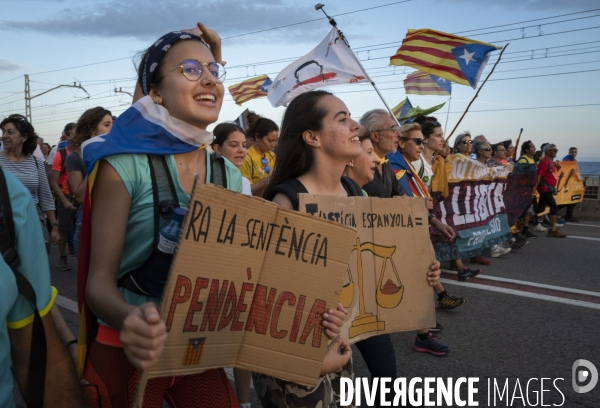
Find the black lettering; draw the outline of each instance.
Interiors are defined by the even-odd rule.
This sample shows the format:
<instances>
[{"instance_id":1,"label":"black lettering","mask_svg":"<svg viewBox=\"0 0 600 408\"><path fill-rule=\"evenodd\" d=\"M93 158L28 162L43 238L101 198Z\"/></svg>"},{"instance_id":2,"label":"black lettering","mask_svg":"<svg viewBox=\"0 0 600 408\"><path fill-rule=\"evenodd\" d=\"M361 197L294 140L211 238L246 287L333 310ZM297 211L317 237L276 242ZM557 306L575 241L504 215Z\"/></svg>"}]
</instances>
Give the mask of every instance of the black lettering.
<instances>
[{"instance_id":1,"label":"black lettering","mask_svg":"<svg viewBox=\"0 0 600 408\"><path fill-rule=\"evenodd\" d=\"M318 205L316 204L306 204L305 207L306 213L313 215L319 211L318 209Z\"/></svg>"},{"instance_id":2,"label":"black lettering","mask_svg":"<svg viewBox=\"0 0 600 408\"><path fill-rule=\"evenodd\" d=\"M320 258L321 259L322 259L324 263L324 267L326 267L327 255L327 237L325 237L321 243L318 253L316 257L315 265L317 265Z\"/></svg>"},{"instance_id":3,"label":"black lettering","mask_svg":"<svg viewBox=\"0 0 600 408\"><path fill-rule=\"evenodd\" d=\"M413 228L413 222L411 217L410 214L408 216L407 227L409 227Z\"/></svg>"},{"instance_id":4,"label":"black lettering","mask_svg":"<svg viewBox=\"0 0 600 408\"><path fill-rule=\"evenodd\" d=\"M229 241L230 244L233 245L234 236L235 232L235 226L237 215L238 214L235 214L230 223L226 232L225 237L223 242Z\"/></svg>"},{"instance_id":5,"label":"black lettering","mask_svg":"<svg viewBox=\"0 0 600 408\"><path fill-rule=\"evenodd\" d=\"M315 243L313 249L312 253L311 262L309 263L314 264L315 262L315 258L317 250L318 242L319 244L319 239L321 236L320 232L318 235L317 233L317 239Z\"/></svg>"},{"instance_id":6,"label":"black lettering","mask_svg":"<svg viewBox=\"0 0 600 408\"><path fill-rule=\"evenodd\" d=\"M304 258L305 253L306 251L306 247L311 236L315 235L316 234L312 232L310 233L309 233L304 242L304 244L302 250L302 261L306 263L310 262Z\"/></svg>"},{"instance_id":7,"label":"black lettering","mask_svg":"<svg viewBox=\"0 0 600 408\"><path fill-rule=\"evenodd\" d=\"M241 244L242 247L251 245L251 235L249 227L249 225L253 220L254 219L249 219L246 225L246 226L248 241L245 243Z\"/></svg>"},{"instance_id":8,"label":"black lettering","mask_svg":"<svg viewBox=\"0 0 600 408\"><path fill-rule=\"evenodd\" d=\"M279 249L282 242L287 242L288 240L283 238L283 236L285 232L286 229L290 230L292 228L286 225L283 225L280 232L276 247L275 252L277 255L284 255L285 257L285 252L280 251L280 249Z\"/></svg>"},{"instance_id":9,"label":"black lettering","mask_svg":"<svg viewBox=\"0 0 600 408\"><path fill-rule=\"evenodd\" d=\"M299 260L302 245L304 238L304 231L303 229L299 239L297 238L296 234L296 230L295 226L292 230L292 234L289 251L288 254L288 258L290 258L294 250L296 254L296 260Z\"/></svg>"},{"instance_id":10,"label":"black lettering","mask_svg":"<svg viewBox=\"0 0 600 408\"><path fill-rule=\"evenodd\" d=\"M225 220L227 211L225 208L223 215L220 225L218 234L217 241L218 243L222 243L225 242L221 239L221 235L223 228L223 227Z\"/></svg>"}]
</instances>

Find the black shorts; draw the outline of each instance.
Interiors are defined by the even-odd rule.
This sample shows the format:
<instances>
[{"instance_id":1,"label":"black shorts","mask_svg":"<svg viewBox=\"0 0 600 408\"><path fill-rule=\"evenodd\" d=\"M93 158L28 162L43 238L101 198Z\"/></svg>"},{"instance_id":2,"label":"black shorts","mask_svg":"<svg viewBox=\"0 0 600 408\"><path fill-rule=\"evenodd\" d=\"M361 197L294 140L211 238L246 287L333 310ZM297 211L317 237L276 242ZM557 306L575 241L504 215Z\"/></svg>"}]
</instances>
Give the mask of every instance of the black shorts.
<instances>
[{"instance_id":1,"label":"black shorts","mask_svg":"<svg viewBox=\"0 0 600 408\"><path fill-rule=\"evenodd\" d=\"M59 232L69 232L72 227L73 227L76 213L76 210L67 210L60 199L57 199L56 203L57 211L58 226Z\"/></svg>"},{"instance_id":2,"label":"black shorts","mask_svg":"<svg viewBox=\"0 0 600 408\"><path fill-rule=\"evenodd\" d=\"M552 193L548 192L539 192L540 196L538 205L536 209L536 213L538 214L542 212L546 209L546 205L550 207L549 215L557 215L558 211L558 206L557 206L555 198Z\"/></svg>"}]
</instances>

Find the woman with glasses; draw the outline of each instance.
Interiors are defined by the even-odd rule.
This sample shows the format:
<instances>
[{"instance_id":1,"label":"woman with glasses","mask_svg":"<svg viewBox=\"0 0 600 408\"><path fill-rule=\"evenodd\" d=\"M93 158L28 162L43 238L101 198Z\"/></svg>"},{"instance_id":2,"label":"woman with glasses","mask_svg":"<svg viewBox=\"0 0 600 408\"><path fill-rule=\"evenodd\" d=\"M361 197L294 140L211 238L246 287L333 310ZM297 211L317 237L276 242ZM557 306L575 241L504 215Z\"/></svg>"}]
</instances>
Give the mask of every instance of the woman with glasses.
<instances>
[{"instance_id":1,"label":"woman with glasses","mask_svg":"<svg viewBox=\"0 0 600 408\"><path fill-rule=\"evenodd\" d=\"M32 196L42 222L48 253L50 242L57 244L60 238L56 216L56 210L47 176L44 162L32 155L37 146L37 135L32 125L22 115L12 114L0 122L0 128L2 132L2 145L3 149L0 153L0 167L10 172L27 187ZM47 237L46 218L52 226L50 236Z\"/></svg>"},{"instance_id":2,"label":"woman with glasses","mask_svg":"<svg viewBox=\"0 0 600 408\"><path fill-rule=\"evenodd\" d=\"M78 280L85 282L84 299L98 321L97 332L87 351L83 376L90 386L86 387L91 406L129 407L133 399L140 370L147 370L157 362L163 351L167 335L166 327L159 314L160 296L128 285L128 277L135 273L142 287L149 275L167 273L169 268L158 270L152 262L156 253L154 188L150 169L161 166L172 183L172 200L182 208L187 208L195 181L202 184L209 183L213 171L211 155L207 148L213 140L213 134L205 129L217 120L223 102L225 70L214 58L220 58L220 40L217 33L202 26L201 38L192 33L173 32L166 34L148 48L142 57L138 71L138 84L144 96L116 120L110 133L97 142L84 144L83 157L87 168L97 172L91 196L91 210L84 210L82 234L90 234L91 244L80 246L80 264ZM221 401L225 407L239 407L224 370L216 369L197 374L150 379L144 395L144 406L162 407L164 399L172 407L215 406L215 401ZM241 192L241 175L234 165L225 159L224 166L228 189ZM86 225L87 211L91 211L91 221ZM165 182L155 187L164 190Z\"/></svg>"},{"instance_id":3,"label":"woman with glasses","mask_svg":"<svg viewBox=\"0 0 600 408\"><path fill-rule=\"evenodd\" d=\"M492 155L491 159L487 163L487 167L494 167L506 165L505 164L507 157L507 150L503 143L501 142L491 146L492 151Z\"/></svg>"},{"instance_id":4,"label":"woman with glasses","mask_svg":"<svg viewBox=\"0 0 600 408\"><path fill-rule=\"evenodd\" d=\"M272 120L260 116L253 112L249 112L247 118L249 123L245 133L254 141L253 146L248 149L246 158L240 169L242 175L250 181L251 185L252 195L257 196L261 196L269 181L269 177L272 172L275 165L275 154L273 150L276 147L279 135L279 127Z\"/></svg>"},{"instance_id":5,"label":"woman with glasses","mask_svg":"<svg viewBox=\"0 0 600 408\"><path fill-rule=\"evenodd\" d=\"M479 141L481 142L476 142L473 149L476 155L476 161L487 167L487 164L490 160L492 156L492 148L489 143L490 142L484 141Z\"/></svg>"},{"instance_id":6,"label":"woman with glasses","mask_svg":"<svg viewBox=\"0 0 600 408\"><path fill-rule=\"evenodd\" d=\"M454 145L453 151L455 155L460 157L469 158L469 156L472 151L473 143L471 139L471 134L468 132L463 132L456 137Z\"/></svg>"}]
</instances>

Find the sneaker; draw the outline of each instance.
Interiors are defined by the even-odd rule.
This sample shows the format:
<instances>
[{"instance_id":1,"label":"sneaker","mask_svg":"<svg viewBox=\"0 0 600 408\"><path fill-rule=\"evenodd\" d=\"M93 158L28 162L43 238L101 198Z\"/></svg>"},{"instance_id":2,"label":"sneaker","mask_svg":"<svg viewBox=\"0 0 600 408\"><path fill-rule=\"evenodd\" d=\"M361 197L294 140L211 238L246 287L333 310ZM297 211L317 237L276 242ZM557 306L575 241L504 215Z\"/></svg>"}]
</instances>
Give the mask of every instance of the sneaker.
<instances>
[{"instance_id":1,"label":"sneaker","mask_svg":"<svg viewBox=\"0 0 600 408\"><path fill-rule=\"evenodd\" d=\"M511 248L506 248L501 245L497 245L496 249L493 250L491 254L491 256L495 258L498 257L508 254L510 251L511 253Z\"/></svg>"},{"instance_id":2,"label":"sneaker","mask_svg":"<svg viewBox=\"0 0 600 408\"><path fill-rule=\"evenodd\" d=\"M463 281L475 276L479 275L482 271L479 269L469 269L465 267L463 270L458 272L458 279L459 281Z\"/></svg>"},{"instance_id":3,"label":"sneaker","mask_svg":"<svg viewBox=\"0 0 600 408\"><path fill-rule=\"evenodd\" d=\"M546 232L547 230L547 228L543 227L542 224L539 223L532 228L532 229L537 232Z\"/></svg>"},{"instance_id":4,"label":"sneaker","mask_svg":"<svg viewBox=\"0 0 600 408\"><path fill-rule=\"evenodd\" d=\"M450 348L437 342L433 336L429 336L424 340L420 340L418 336L416 336L415 341L413 348L416 352L429 353L436 356L442 356L450 352Z\"/></svg>"},{"instance_id":5,"label":"sneaker","mask_svg":"<svg viewBox=\"0 0 600 408\"><path fill-rule=\"evenodd\" d=\"M481 256L473 257L470 259L470 263L478 264L486 266L491 266L491 261L490 261L482 256L480 255Z\"/></svg>"},{"instance_id":6,"label":"sneaker","mask_svg":"<svg viewBox=\"0 0 600 408\"><path fill-rule=\"evenodd\" d=\"M567 235L563 234L556 230L552 231L548 231L547 236L550 237L565 238L566 236Z\"/></svg>"},{"instance_id":7,"label":"sneaker","mask_svg":"<svg viewBox=\"0 0 600 408\"><path fill-rule=\"evenodd\" d=\"M528 230L524 233L524 235L526 238L530 238L534 239L538 238L538 235L535 234Z\"/></svg>"},{"instance_id":8,"label":"sneaker","mask_svg":"<svg viewBox=\"0 0 600 408\"><path fill-rule=\"evenodd\" d=\"M517 251L523 248L529 244L529 242L527 239L523 238L522 240L517 240L512 244L510 249L513 251Z\"/></svg>"},{"instance_id":9,"label":"sneaker","mask_svg":"<svg viewBox=\"0 0 600 408\"><path fill-rule=\"evenodd\" d=\"M441 309L446 310L450 310L458 307L464 304L467 301L463 298L459 298L452 296L447 293L446 293L443 298L439 299L439 302L438 307Z\"/></svg>"},{"instance_id":10,"label":"sneaker","mask_svg":"<svg viewBox=\"0 0 600 408\"><path fill-rule=\"evenodd\" d=\"M428 329L430 333L428 334L431 336L433 336L433 333L431 332L439 332L443 330L443 326L436 321L436 326Z\"/></svg>"},{"instance_id":11,"label":"sneaker","mask_svg":"<svg viewBox=\"0 0 600 408\"><path fill-rule=\"evenodd\" d=\"M60 270L65 271L70 271L71 269L70 267L66 256L61 256L63 257L60 257L56 264L56 265Z\"/></svg>"},{"instance_id":12,"label":"sneaker","mask_svg":"<svg viewBox=\"0 0 600 408\"><path fill-rule=\"evenodd\" d=\"M557 225L561 224L560 225L566 224L564 223L566 222L565 219L561 218L557 218Z\"/></svg>"},{"instance_id":13,"label":"sneaker","mask_svg":"<svg viewBox=\"0 0 600 408\"><path fill-rule=\"evenodd\" d=\"M566 221L569 222L581 222L577 219L572 217L571 218L567 218Z\"/></svg>"}]
</instances>

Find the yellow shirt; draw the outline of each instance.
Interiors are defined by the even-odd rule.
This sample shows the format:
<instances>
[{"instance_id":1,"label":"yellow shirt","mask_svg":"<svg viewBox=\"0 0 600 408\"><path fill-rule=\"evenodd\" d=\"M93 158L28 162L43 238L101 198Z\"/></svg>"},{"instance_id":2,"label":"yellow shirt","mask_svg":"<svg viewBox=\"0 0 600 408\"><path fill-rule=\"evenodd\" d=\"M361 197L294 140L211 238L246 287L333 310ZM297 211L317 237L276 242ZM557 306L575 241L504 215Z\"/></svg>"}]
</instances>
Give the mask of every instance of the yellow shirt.
<instances>
[{"instance_id":1,"label":"yellow shirt","mask_svg":"<svg viewBox=\"0 0 600 408\"><path fill-rule=\"evenodd\" d=\"M272 151L265 154L267 161L267 165L265 166L262 162L263 156L252 146L247 151L247 155L243 164L239 169L242 175L248 179L252 185L262 180L272 173L275 162L275 153ZM267 166L271 169L269 173L264 170Z\"/></svg>"},{"instance_id":2,"label":"yellow shirt","mask_svg":"<svg viewBox=\"0 0 600 408\"><path fill-rule=\"evenodd\" d=\"M524 163L531 164L535 164L535 161L527 156L524 155L519 158L518 163Z\"/></svg>"}]
</instances>

